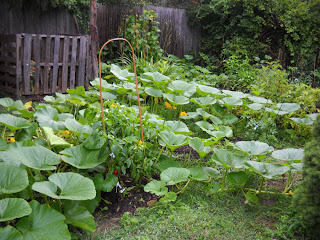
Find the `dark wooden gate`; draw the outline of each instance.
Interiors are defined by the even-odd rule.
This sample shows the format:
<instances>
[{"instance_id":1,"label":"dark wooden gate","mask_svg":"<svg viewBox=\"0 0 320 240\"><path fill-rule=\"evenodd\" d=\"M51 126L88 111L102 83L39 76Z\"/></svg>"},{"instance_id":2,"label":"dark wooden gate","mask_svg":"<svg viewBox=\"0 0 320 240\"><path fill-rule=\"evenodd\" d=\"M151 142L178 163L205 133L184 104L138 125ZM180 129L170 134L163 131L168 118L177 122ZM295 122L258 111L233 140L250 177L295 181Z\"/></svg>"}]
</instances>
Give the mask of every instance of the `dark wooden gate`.
<instances>
[{"instance_id":1,"label":"dark wooden gate","mask_svg":"<svg viewBox=\"0 0 320 240\"><path fill-rule=\"evenodd\" d=\"M88 87L92 74L92 68L90 48L90 36L51 35L33 34L15 34L13 35L0 35L0 83L3 90L9 94L14 94L18 97L23 96L51 94L56 92L60 92L64 93L68 88L74 88L78 86L83 86Z\"/></svg>"}]
</instances>

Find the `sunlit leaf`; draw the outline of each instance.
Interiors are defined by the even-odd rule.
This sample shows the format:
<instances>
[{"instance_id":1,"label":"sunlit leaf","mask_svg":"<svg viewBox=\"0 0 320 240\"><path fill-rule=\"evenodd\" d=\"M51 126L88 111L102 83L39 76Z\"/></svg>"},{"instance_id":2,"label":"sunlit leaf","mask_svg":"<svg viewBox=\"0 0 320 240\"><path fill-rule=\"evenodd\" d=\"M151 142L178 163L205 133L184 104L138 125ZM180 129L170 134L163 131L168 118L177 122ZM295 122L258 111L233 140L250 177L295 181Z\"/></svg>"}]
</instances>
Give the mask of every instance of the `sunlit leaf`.
<instances>
[{"instance_id":1,"label":"sunlit leaf","mask_svg":"<svg viewBox=\"0 0 320 240\"><path fill-rule=\"evenodd\" d=\"M32 185L33 190L41 193L53 198L58 199L81 200L93 199L96 195L96 192L94 184L92 180L81 175L76 173L70 172L65 173L55 173L49 176L49 181L37 182Z\"/></svg>"},{"instance_id":2,"label":"sunlit leaf","mask_svg":"<svg viewBox=\"0 0 320 240\"><path fill-rule=\"evenodd\" d=\"M149 192L158 195L156 196L161 196L165 195L168 191L168 188L164 186L166 185L165 181L160 181L154 180L145 185L144 190L145 192Z\"/></svg>"},{"instance_id":3,"label":"sunlit leaf","mask_svg":"<svg viewBox=\"0 0 320 240\"><path fill-rule=\"evenodd\" d=\"M22 218L17 224L17 228L22 232L25 240L52 240L63 239L67 240L72 239L68 230L67 224L64 223L65 219L66 219L64 215L55 210L51 208L46 204L41 205L36 201L31 201L30 205L32 209L32 213L27 217Z\"/></svg>"},{"instance_id":4,"label":"sunlit leaf","mask_svg":"<svg viewBox=\"0 0 320 240\"><path fill-rule=\"evenodd\" d=\"M31 209L28 203L28 202L23 199L19 198L7 198L0 200L0 222L7 221L22 217L30 214L32 210Z\"/></svg>"},{"instance_id":5,"label":"sunlit leaf","mask_svg":"<svg viewBox=\"0 0 320 240\"><path fill-rule=\"evenodd\" d=\"M174 185L181 182L187 181L190 174L190 172L188 169L184 168L169 167L160 174L160 179L166 182L167 185Z\"/></svg>"},{"instance_id":6,"label":"sunlit leaf","mask_svg":"<svg viewBox=\"0 0 320 240\"><path fill-rule=\"evenodd\" d=\"M28 176L26 169L7 164L7 163L0 162L0 194L9 194L19 192L26 188L29 185Z\"/></svg>"}]
</instances>

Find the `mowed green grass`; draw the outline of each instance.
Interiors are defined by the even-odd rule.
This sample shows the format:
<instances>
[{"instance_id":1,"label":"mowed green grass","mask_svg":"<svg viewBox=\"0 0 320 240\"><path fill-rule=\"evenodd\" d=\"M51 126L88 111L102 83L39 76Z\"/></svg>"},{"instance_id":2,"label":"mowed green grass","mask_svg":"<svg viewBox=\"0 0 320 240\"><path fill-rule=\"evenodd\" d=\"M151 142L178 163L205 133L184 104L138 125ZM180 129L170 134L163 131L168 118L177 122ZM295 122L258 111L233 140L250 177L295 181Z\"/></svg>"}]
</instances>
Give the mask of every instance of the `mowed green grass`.
<instances>
[{"instance_id":1,"label":"mowed green grass","mask_svg":"<svg viewBox=\"0 0 320 240\"><path fill-rule=\"evenodd\" d=\"M149 208L142 208L137 210L134 215L124 214L120 222L120 226L112 229L108 228L97 236L89 238L92 239L185 239L279 239L278 221L288 217L291 200L291 196L286 196L279 194L261 194L257 205L250 206L244 203L244 197L242 193L237 191L228 191L208 196L203 192L203 187L199 182L191 186L187 191L178 196L177 202L163 205L156 204Z\"/></svg>"}]
</instances>

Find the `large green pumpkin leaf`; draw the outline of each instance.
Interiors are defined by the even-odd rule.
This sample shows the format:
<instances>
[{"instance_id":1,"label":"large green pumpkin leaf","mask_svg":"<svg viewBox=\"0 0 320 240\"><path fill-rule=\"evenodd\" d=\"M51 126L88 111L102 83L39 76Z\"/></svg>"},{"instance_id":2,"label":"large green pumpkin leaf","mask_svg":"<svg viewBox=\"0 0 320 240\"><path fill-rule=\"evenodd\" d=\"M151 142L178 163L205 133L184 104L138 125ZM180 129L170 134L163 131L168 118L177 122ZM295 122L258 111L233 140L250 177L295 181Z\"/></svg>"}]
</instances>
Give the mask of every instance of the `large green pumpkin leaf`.
<instances>
[{"instance_id":1,"label":"large green pumpkin leaf","mask_svg":"<svg viewBox=\"0 0 320 240\"><path fill-rule=\"evenodd\" d=\"M173 94L163 94L163 97L167 99L171 104L176 105L184 105L189 103L189 98L185 97L186 96L181 96Z\"/></svg>"},{"instance_id":2,"label":"large green pumpkin leaf","mask_svg":"<svg viewBox=\"0 0 320 240\"><path fill-rule=\"evenodd\" d=\"M160 181L154 180L145 185L144 190L145 192L149 192L158 195L156 196L161 196L165 195L168 191L168 188L164 186L166 185L165 181Z\"/></svg>"},{"instance_id":3,"label":"large green pumpkin leaf","mask_svg":"<svg viewBox=\"0 0 320 240\"><path fill-rule=\"evenodd\" d=\"M61 161L59 155L41 146L32 146L28 147L20 147L9 149L10 150L0 152L0 159L4 159L4 161L9 162L16 162L18 161L28 167L39 170L54 170L57 168L53 165L58 165Z\"/></svg>"},{"instance_id":4,"label":"large green pumpkin leaf","mask_svg":"<svg viewBox=\"0 0 320 240\"><path fill-rule=\"evenodd\" d=\"M91 135L93 131L91 127L87 125L83 125L80 123L75 119L67 119L64 123L68 130L81 134L81 133L87 136Z\"/></svg>"},{"instance_id":5,"label":"large green pumpkin leaf","mask_svg":"<svg viewBox=\"0 0 320 240\"><path fill-rule=\"evenodd\" d=\"M0 123L4 124L7 127L12 131L15 131L19 129L25 128L29 128L31 125L26 119L14 116L10 114L0 114Z\"/></svg>"},{"instance_id":6,"label":"large green pumpkin leaf","mask_svg":"<svg viewBox=\"0 0 320 240\"><path fill-rule=\"evenodd\" d=\"M95 149L88 149L83 145L85 144L79 144L81 145L74 146L66 149L60 152L62 160L71 165L77 168L82 169L88 169L93 168L104 162L107 158L108 154L108 150L107 148Z\"/></svg>"},{"instance_id":7,"label":"large green pumpkin leaf","mask_svg":"<svg viewBox=\"0 0 320 240\"><path fill-rule=\"evenodd\" d=\"M185 81L177 80L172 82L167 86L170 88L174 90L174 92L181 93L187 97L189 97L193 95L196 91L196 86L197 85L188 83Z\"/></svg>"},{"instance_id":8,"label":"large green pumpkin leaf","mask_svg":"<svg viewBox=\"0 0 320 240\"><path fill-rule=\"evenodd\" d=\"M234 115L230 113L225 114L223 115L222 120L224 124L232 124L238 121L238 117L237 117Z\"/></svg>"},{"instance_id":9,"label":"large green pumpkin leaf","mask_svg":"<svg viewBox=\"0 0 320 240\"><path fill-rule=\"evenodd\" d=\"M163 94L161 90L159 89L154 88L150 87L146 87L145 90L145 92L149 95L153 97L162 97L162 93Z\"/></svg>"},{"instance_id":10,"label":"large green pumpkin leaf","mask_svg":"<svg viewBox=\"0 0 320 240\"><path fill-rule=\"evenodd\" d=\"M29 184L27 171L25 169L4 163L0 163L0 194L7 194L19 192L26 188Z\"/></svg>"},{"instance_id":11,"label":"large green pumpkin leaf","mask_svg":"<svg viewBox=\"0 0 320 240\"><path fill-rule=\"evenodd\" d=\"M244 164L247 166L250 168L251 168L257 173L261 175L266 178L270 179L277 175L281 175L285 173L290 170L290 167L278 164L267 163L252 161L248 161Z\"/></svg>"},{"instance_id":12,"label":"large green pumpkin leaf","mask_svg":"<svg viewBox=\"0 0 320 240\"><path fill-rule=\"evenodd\" d=\"M113 84L109 84L106 80L102 79L101 80L101 88L105 91L109 91L115 89L114 85ZM91 85L99 89L100 89L100 79L98 78L96 78L90 82Z\"/></svg>"},{"instance_id":13,"label":"large green pumpkin leaf","mask_svg":"<svg viewBox=\"0 0 320 240\"><path fill-rule=\"evenodd\" d=\"M160 179L166 182L167 185L174 185L181 182L187 181L191 171L185 168L181 168L171 167L163 171L160 175Z\"/></svg>"},{"instance_id":14,"label":"large green pumpkin leaf","mask_svg":"<svg viewBox=\"0 0 320 240\"><path fill-rule=\"evenodd\" d=\"M64 121L68 118L73 118L73 115L71 114L59 114L57 109L54 108L50 106L46 106L45 108L42 108L35 113L34 115L39 123L40 127L49 127L56 131L65 129Z\"/></svg>"},{"instance_id":15,"label":"large green pumpkin leaf","mask_svg":"<svg viewBox=\"0 0 320 240\"><path fill-rule=\"evenodd\" d=\"M8 226L4 228L0 228L0 233L1 239L8 240L23 240L23 236L22 235L19 231L12 227L13 226L8 225Z\"/></svg>"},{"instance_id":16,"label":"large green pumpkin leaf","mask_svg":"<svg viewBox=\"0 0 320 240\"><path fill-rule=\"evenodd\" d=\"M274 148L263 142L255 141L239 141L233 145L234 147L235 148L247 153L250 155L254 156L265 155L274 151Z\"/></svg>"},{"instance_id":17,"label":"large green pumpkin leaf","mask_svg":"<svg viewBox=\"0 0 320 240\"><path fill-rule=\"evenodd\" d=\"M14 102L14 100L8 97L4 98L0 98L0 105L2 105L4 107L9 109L11 106L12 108L12 106Z\"/></svg>"},{"instance_id":18,"label":"large green pumpkin leaf","mask_svg":"<svg viewBox=\"0 0 320 240\"><path fill-rule=\"evenodd\" d=\"M243 103L242 99L234 97L226 97L222 99L224 103L224 104L232 106L238 106L243 105Z\"/></svg>"},{"instance_id":19,"label":"large green pumpkin leaf","mask_svg":"<svg viewBox=\"0 0 320 240\"><path fill-rule=\"evenodd\" d=\"M190 172L190 178L191 178L198 181L208 181L209 179L209 173L202 167L195 167L193 168L188 168L188 169Z\"/></svg>"},{"instance_id":20,"label":"large green pumpkin leaf","mask_svg":"<svg viewBox=\"0 0 320 240\"><path fill-rule=\"evenodd\" d=\"M160 162L156 164L156 168L160 170L161 173L163 171L170 167L175 167L180 168L181 166L180 162L170 159L166 160Z\"/></svg>"},{"instance_id":21,"label":"large green pumpkin leaf","mask_svg":"<svg viewBox=\"0 0 320 240\"><path fill-rule=\"evenodd\" d=\"M316 113L308 115L306 118L289 118L292 120L297 123L301 124L302 125L312 125L314 122L316 118L319 114L320 113Z\"/></svg>"},{"instance_id":22,"label":"large green pumpkin leaf","mask_svg":"<svg viewBox=\"0 0 320 240\"><path fill-rule=\"evenodd\" d=\"M33 136L35 136L37 132L36 131L38 127L38 124L33 122L30 126L31 127L22 129L20 131L19 130L15 136L15 140L18 141L22 141L20 142L27 140L33 140Z\"/></svg>"},{"instance_id":23,"label":"large green pumpkin leaf","mask_svg":"<svg viewBox=\"0 0 320 240\"><path fill-rule=\"evenodd\" d=\"M48 127L42 127L43 132L48 142L51 147L57 147L66 148L71 147L71 144L67 142L62 138L55 135L53 129Z\"/></svg>"},{"instance_id":24,"label":"large green pumpkin leaf","mask_svg":"<svg viewBox=\"0 0 320 240\"><path fill-rule=\"evenodd\" d=\"M31 209L28 203L28 202L23 199L19 198L7 198L0 200L0 222L7 221L22 217L30 214L32 210Z\"/></svg>"},{"instance_id":25,"label":"large green pumpkin leaf","mask_svg":"<svg viewBox=\"0 0 320 240\"><path fill-rule=\"evenodd\" d=\"M156 71L157 72L147 72L142 75L145 75L151 78L156 87L160 88L169 82L170 78Z\"/></svg>"},{"instance_id":26,"label":"large green pumpkin leaf","mask_svg":"<svg viewBox=\"0 0 320 240\"><path fill-rule=\"evenodd\" d=\"M65 219L66 219L64 215L46 205L46 204L41 205L36 201L31 201L30 205L32 209L32 213L27 217L22 218L17 224L17 228L22 232L24 236L24 240L53 240L62 239L67 240L71 239L70 233L69 233L67 225L64 223Z\"/></svg>"},{"instance_id":27,"label":"large green pumpkin leaf","mask_svg":"<svg viewBox=\"0 0 320 240\"><path fill-rule=\"evenodd\" d=\"M304 149L299 149L289 148L287 149L277 150L273 152L272 153L272 157L273 157L280 160L291 161L295 161L300 162L304 157Z\"/></svg>"},{"instance_id":28,"label":"large green pumpkin leaf","mask_svg":"<svg viewBox=\"0 0 320 240\"><path fill-rule=\"evenodd\" d=\"M4 150L8 149L9 146L6 141L2 138L0 138L0 151L4 151Z\"/></svg>"},{"instance_id":29,"label":"large green pumpkin leaf","mask_svg":"<svg viewBox=\"0 0 320 240\"><path fill-rule=\"evenodd\" d=\"M196 125L200 127L203 131L207 132L210 131L214 131L215 129L214 125L213 125L206 121L199 121L195 123Z\"/></svg>"},{"instance_id":30,"label":"large green pumpkin leaf","mask_svg":"<svg viewBox=\"0 0 320 240\"><path fill-rule=\"evenodd\" d=\"M177 134L191 134L191 133L186 124L180 121L166 121L164 125L166 127L171 131Z\"/></svg>"},{"instance_id":31,"label":"large green pumpkin leaf","mask_svg":"<svg viewBox=\"0 0 320 240\"><path fill-rule=\"evenodd\" d=\"M294 112L300 109L300 105L297 103L278 103L277 106L278 109L282 111L289 112L287 113Z\"/></svg>"},{"instance_id":32,"label":"large green pumpkin leaf","mask_svg":"<svg viewBox=\"0 0 320 240\"><path fill-rule=\"evenodd\" d=\"M189 140L189 142L190 148L191 146L194 150L198 151L197 152L200 156L200 158L202 158L206 156L211 150L211 148L207 146L205 146L201 139L197 137L195 137Z\"/></svg>"},{"instance_id":33,"label":"large green pumpkin leaf","mask_svg":"<svg viewBox=\"0 0 320 240\"><path fill-rule=\"evenodd\" d=\"M37 182L32 185L33 190L44 194L56 199L80 200L86 200L95 198L96 192L94 184L92 180L81 175L76 173L69 172L65 173L56 173L51 175L48 179L50 181ZM57 194L58 188L60 193Z\"/></svg>"},{"instance_id":34,"label":"large green pumpkin leaf","mask_svg":"<svg viewBox=\"0 0 320 240\"><path fill-rule=\"evenodd\" d=\"M100 190L104 192L111 192L116 186L118 182L118 177L111 173L106 174L105 180L102 174L96 174L93 179L95 186L97 190Z\"/></svg>"},{"instance_id":35,"label":"large green pumpkin leaf","mask_svg":"<svg viewBox=\"0 0 320 240\"><path fill-rule=\"evenodd\" d=\"M95 222L93 217L88 210L84 207L75 205L70 201L66 201L64 205L64 216L66 217L66 221L65 222L72 225L76 227L79 227L90 231L93 232L95 231Z\"/></svg>"},{"instance_id":36,"label":"large green pumpkin leaf","mask_svg":"<svg viewBox=\"0 0 320 240\"><path fill-rule=\"evenodd\" d=\"M265 106L263 104L257 103L252 103L247 105L250 109L255 110L259 110L263 108Z\"/></svg>"},{"instance_id":37,"label":"large green pumpkin leaf","mask_svg":"<svg viewBox=\"0 0 320 240\"><path fill-rule=\"evenodd\" d=\"M244 172L243 171L240 171L236 172L229 172L227 175L228 180L231 184L235 185L240 186L244 185L249 179L248 175Z\"/></svg>"},{"instance_id":38,"label":"large green pumpkin leaf","mask_svg":"<svg viewBox=\"0 0 320 240\"><path fill-rule=\"evenodd\" d=\"M195 103L199 105L201 107L205 107L205 106L214 104L218 101L214 98L209 96L204 97L194 98L190 99L190 101Z\"/></svg>"},{"instance_id":39,"label":"large green pumpkin leaf","mask_svg":"<svg viewBox=\"0 0 320 240\"><path fill-rule=\"evenodd\" d=\"M222 91L216 88L205 85L199 84L198 83L196 91L202 96L212 95L217 96L221 96L225 95L225 94L221 92Z\"/></svg>"},{"instance_id":40,"label":"large green pumpkin leaf","mask_svg":"<svg viewBox=\"0 0 320 240\"><path fill-rule=\"evenodd\" d=\"M111 67L110 72L114 75L120 80L129 80L126 78L131 78L129 77L134 76L134 73L129 73L127 69L123 69L123 70L118 66L114 64L111 64Z\"/></svg>"},{"instance_id":41,"label":"large green pumpkin leaf","mask_svg":"<svg viewBox=\"0 0 320 240\"><path fill-rule=\"evenodd\" d=\"M212 138L219 139L225 137L232 137L233 135L233 131L230 127L226 126L219 126L216 131L208 131L206 132L214 137Z\"/></svg>"},{"instance_id":42,"label":"large green pumpkin leaf","mask_svg":"<svg viewBox=\"0 0 320 240\"><path fill-rule=\"evenodd\" d=\"M237 91L223 90L222 91L222 92L232 97L239 98L244 98L248 96L248 94L241 92Z\"/></svg>"},{"instance_id":43,"label":"large green pumpkin leaf","mask_svg":"<svg viewBox=\"0 0 320 240\"><path fill-rule=\"evenodd\" d=\"M214 162L228 169L233 168L241 168L243 167L245 162L249 160L246 156L243 156L237 155L233 153L223 149L216 149L215 148L214 153L211 158Z\"/></svg>"},{"instance_id":44,"label":"large green pumpkin leaf","mask_svg":"<svg viewBox=\"0 0 320 240\"><path fill-rule=\"evenodd\" d=\"M177 148L183 146L187 144L188 140L186 136L178 134L177 135L172 132L166 131L161 131L159 135L159 144L162 146L167 147L172 151L173 151Z\"/></svg>"}]
</instances>

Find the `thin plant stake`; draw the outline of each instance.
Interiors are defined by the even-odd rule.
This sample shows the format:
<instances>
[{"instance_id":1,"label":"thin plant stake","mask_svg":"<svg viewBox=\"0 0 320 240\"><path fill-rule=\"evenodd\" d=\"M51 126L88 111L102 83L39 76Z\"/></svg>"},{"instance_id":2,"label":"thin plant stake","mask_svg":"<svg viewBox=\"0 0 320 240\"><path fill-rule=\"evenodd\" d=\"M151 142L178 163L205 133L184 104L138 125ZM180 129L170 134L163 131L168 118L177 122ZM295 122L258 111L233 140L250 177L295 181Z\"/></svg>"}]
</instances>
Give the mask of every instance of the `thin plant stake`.
<instances>
[{"instance_id":1,"label":"thin plant stake","mask_svg":"<svg viewBox=\"0 0 320 240\"><path fill-rule=\"evenodd\" d=\"M115 41L123 41L127 42L131 50L133 59L133 63L135 78L136 88L137 96L139 111L140 120L141 132L141 136L142 142L144 142L143 129L142 119L141 112L140 99L139 94L137 77L135 61L135 55L132 46L129 41L123 38L115 38L110 40L109 40L105 43L103 45L100 50L99 55L99 63L98 61L99 66L99 70L100 86L100 93L101 109L103 126L103 130L105 133L105 122L103 108L102 88L101 67L101 54L104 47L109 43Z\"/></svg>"}]
</instances>

